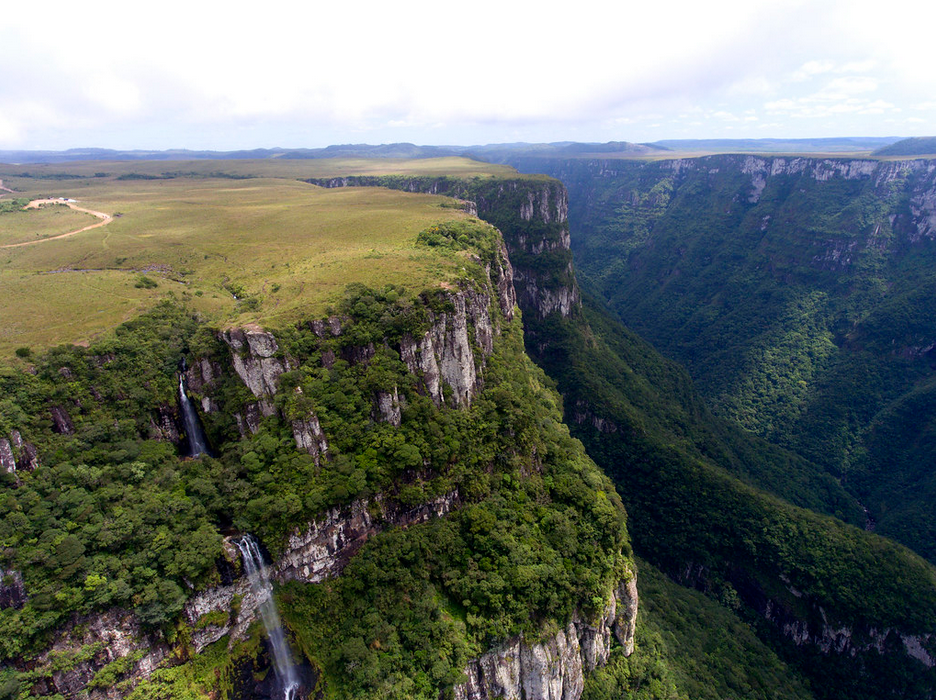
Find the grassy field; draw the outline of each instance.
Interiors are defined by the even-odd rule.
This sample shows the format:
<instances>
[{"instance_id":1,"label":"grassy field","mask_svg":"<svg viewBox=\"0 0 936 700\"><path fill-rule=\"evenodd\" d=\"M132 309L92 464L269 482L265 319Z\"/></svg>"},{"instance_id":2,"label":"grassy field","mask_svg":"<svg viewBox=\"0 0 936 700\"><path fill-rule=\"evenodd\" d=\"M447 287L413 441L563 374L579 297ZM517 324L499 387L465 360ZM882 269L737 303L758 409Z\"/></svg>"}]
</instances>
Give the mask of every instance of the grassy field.
<instances>
[{"instance_id":1,"label":"grassy field","mask_svg":"<svg viewBox=\"0 0 936 700\"><path fill-rule=\"evenodd\" d=\"M417 233L434 222L467 216L448 198L372 188L323 189L297 181L296 177L338 176L348 174L400 172L489 176L514 171L460 159L396 163L385 161L220 161L183 164L161 162L40 166L0 166L0 177L19 197L62 196L77 199L80 206L116 216L104 226L68 237L15 248L0 248L0 287L4 301L0 311L0 358L9 358L15 348L86 342L145 309L170 292L184 299L218 327L254 322L271 327L324 314L350 281L372 286L401 285L414 292L451 281L460 274L458 259L414 243ZM91 216L57 207L47 210L8 213L0 217L0 245L73 230L94 222ZM120 179L120 175L151 169L161 172L194 171L195 165L202 169L194 175L164 179ZM244 177L259 172L280 177Z\"/></svg>"},{"instance_id":2,"label":"grassy field","mask_svg":"<svg viewBox=\"0 0 936 700\"><path fill-rule=\"evenodd\" d=\"M59 191L59 184L83 185L87 180L111 180L121 176L126 178L138 175L155 177L170 174L193 176L255 177L301 179L355 175L376 175L399 174L422 175L453 175L463 177L515 176L516 171L509 166L484 163L460 157L406 160L400 159L295 159L156 161L131 161L109 162L101 161L62 164L0 165L0 176L5 186L18 191L27 189L51 196Z\"/></svg>"}]
</instances>

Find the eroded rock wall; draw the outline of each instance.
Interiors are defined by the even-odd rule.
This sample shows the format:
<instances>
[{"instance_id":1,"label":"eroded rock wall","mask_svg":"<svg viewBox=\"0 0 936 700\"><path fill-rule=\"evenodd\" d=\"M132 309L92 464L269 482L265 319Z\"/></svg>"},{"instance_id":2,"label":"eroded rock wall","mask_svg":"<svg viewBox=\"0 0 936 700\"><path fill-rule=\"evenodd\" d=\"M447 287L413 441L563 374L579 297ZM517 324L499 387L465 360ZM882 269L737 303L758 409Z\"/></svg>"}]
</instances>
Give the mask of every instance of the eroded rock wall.
<instances>
[{"instance_id":1,"label":"eroded rock wall","mask_svg":"<svg viewBox=\"0 0 936 700\"><path fill-rule=\"evenodd\" d=\"M612 634L619 641L628 657L634 650L634 638L638 600L635 576L631 575L621 581L610 597L610 601L601 615L590 622L577 613L566 626L544 640L529 643L521 637L515 637L470 662L465 670L467 680L455 688L455 700L492 700L499 698L522 700L578 700L582 695L586 673L606 664L612 647Z\"/></svg>"}]
</instances>

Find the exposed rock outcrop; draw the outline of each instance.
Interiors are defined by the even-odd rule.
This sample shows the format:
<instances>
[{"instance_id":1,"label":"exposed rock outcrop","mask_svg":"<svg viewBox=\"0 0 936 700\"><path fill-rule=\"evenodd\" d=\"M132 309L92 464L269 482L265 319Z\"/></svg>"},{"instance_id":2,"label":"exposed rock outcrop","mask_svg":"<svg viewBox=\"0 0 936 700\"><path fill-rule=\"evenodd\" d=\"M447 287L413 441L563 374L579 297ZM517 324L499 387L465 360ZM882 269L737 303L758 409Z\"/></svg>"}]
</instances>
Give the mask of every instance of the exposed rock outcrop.
<instances>
[{"instance_id":1,"label":"exposed rock outcrop","mask_svg":"<svg viewBox=\"0 0 936 700\"><path fill-rule=\"evenodd\" d=\"M0 569L0 609L12 608L17 609L22 607L27 602L27 597L21 573L15 570L8 570Z\"/></svg>"},{"instance_id":2,"label":"exposed rock outcrop","mask_svg":"<svg viewBox=\"0 0 936 700\"><path fill-rule=\"evenodd\" d=\"M50 413L53 423L53 430L58 433L67 435L74 433L74 427L71 419L67 411L62 406L55 406L50 409Z\"/></svg>"},{"instance_id":3,"label":"exposed rock outcrop","mask_svg":"<svg viewBox=\"0 0 936 700\"><path fill-rule=\"evenodd\" d=\"M936 667L936 634L911 635L892 628L856 627L830 620L822 606L813 606L813 614L804 616L795 612L786 604L767 594L758 582L739 569L733 572L730 581L744 602L779 630L783 636L798 647L811 647L823 655L835 654L853 657L870 652L881 654L890 653L902 649L909 656L924 664L928 668ZM703 568L689 566L686 571L686 580L695 581L698 588L704 588L705 572ZM809 601L802 592L793 587L786 576L781 575L778 583L787 589L793 597L809 605Z\"/></svg>"},{"instance_id":4,"label":"exposed rock outcrop","mask_svg":"<svg viewBox=\"0 0 936 700\"><path fill-rule=\"evenodd\" d=\"M401 402L397 387L394 387L393 392L377 392L375 399L375 420L379 420L390 424L396 427L400 426L402 421Z\"/></svg>"},{"instance_id":5,"label":"exposed rock outcrop","mask_svg":"<svg viewBox=\"0 0 936 700\"><path fill-rule=\"evenodd\" d=\"M328 451L328 444L318 418L314 413L309 412L308 416L301 420L294 420L291 425L294 438L298 449L305 451L312 455L317 466Z\"/></svg>"},{"instance_id":6,"label":"exposed rock outcrop","mask_svg":"<svg viewBox=\"0 0 936 700\"><path fill-rule=\"evenodd\" d=\"M459 503L459 497L457 491L411 509L406 509L380 499L355 501L347 507L331 509L323 519L312 522L307 528L293 532L282 555L273 564L270 575L279 582L298 580L315 583L339 575L351 558L371 536L389 527L405 527L445 515ZM250 625L256 620L261 600L244 575L227 584L213 587L195 594L185 605L183 616L192 628L191 637L194 648L199 652L206 646L229 634L231 642L245 639ZM239 553L228 537L224 544L227 561L239 561Z\"/></svg>"},{"instance_id":7,"label":"exposed rock outcrop","mask_svg":"<svg viewBox=\"0 0 936 700\"><path fill-rule=\"evenodd\" d=\"M166 406L160 406L155 417L150 419L150 433L154 439L179 444L182 438L180 433L178 413L174 407Z\"/></svg>"},{"instance_id":8,"label":"exposed rock outcrop","mask_svg":"<svg viewBox=\"0 0 936 700\"><path fill-rule=\"evenodd\" d=\"M446 515L459 503L458 492L453 492L411 509L407 509L378 497L372 500L358 500L346 507L331 509L324 518L313 522L305 529L293 532L288 539L286 550L274 565L273 574L278 581L299 580L309 582L318 582L340 574L350 559L371 536L389 527L406 527Z\"/></svg>"},{"instance_id":9,"label":"exposed rock outcrop","mask_svg":"<svg viewBox=\"0 0 936 700\"><path fill-rule=\"evenodd\" d=\"M265 416L272 415L275 409L269 399L276 393L278 377L284 372L293 368L294 364L287 358L281 355L275 337L270 333L257 328L235 328L222 333L221 337L230 348L234 370L257 399L260 413Z\"/></svg>"},{"instance_id":10,"label":"exposed rock outcrop","mask_svg":"<svg viewBox=\"0 0 936 700\"><path fill-rule=\"evenodd\" d=\"M35 470L40 464L38 449L32 444L24 441L19 430L14 429L10 431L9 443L11 445L15 469L31 471Z\"/></svg>"},{"instance_id":11,"label":"exposed rock outcrop","mask_svg":"<svg viewBox=\"0 0 936 700\"><path fill-rule=\"evenodd\" d=\"M468 679L455 688L455 700L491 700L498 698L521 700L578 700L584 690L584 674L607 663L611 648L611 634L615 635L624 648L625 656L633 653L637 606L636 578L631 576L620 583L602 614L591 623L577 615L562 629L547 639L530 644L520 637L513 638L469 663L465 673Z\"/></svg>"},{"instance_id":12,"label":"exposed rock outcrop","mask_svg":"<svg viewBox=\"0 0 936 700\"><path fill-rule=\"evenodd\" d=\"M11 443L7 438L0 438L0 470L8 473L12 473L16 471L16 464Z\"/></svg>"},{"instance_id":13,"label":"exposed rock outcrop","mask_svg":"<svg viewBox=\"0 0 936 700\"><path fill-rule=\"evenodd\" d=\"M187 389L190 394L196 394L201 396L201 406L204 413L211 413L217 411L219 407L210 395L216 386L222 375L221 367L206 358L202 358L185 370L185 380Z\"/></svg>"},{"instance_id":14,"label":"exposed rock outcrop","mask_svg":"<svg viewBox=\"0 0 936 700\"><path fill-rule=\"evenodd\" d=\"M77 617L58 631L51 647L37 658L37 668L48 671L35 674L38 678L32 689L33 694L41 696L60 694L66 697L78 697L79 693L86 692L95 674L108 664L117 660L129 657L132 661L120 676L122 688L112 686L92 689L86 696L92 700L123 697L141 678L148 677L169 654L169 647L159 635L144 632L134 613L119 609L112 609L106 612L85 617ZM58 665L52 662L55 657L75 659L67 670L58 670Z\"/></svg>"},{"instance_id":15,"label":"exposed rock outcrop","mask_svg":"<svg viewBox=\"0 0 936 700\"><path fill-rule=\"evenodd\" d=\"M490 296L468 290L448 295L454 309L450 312L430 312L431 326L419 340L408 334L403 336L400 346L400 355L411 373L420 377L427 394L440 406L445 400L444 386L448 386L452 393L451 401L454 405L467 406L480 388L481 382L480 369L484 359L493 352L494 327L489 312ZM474 332L474 338L481 350L481 357L476 358L472 350L472 340L469 335L469 325Z\"/></svg>"}]
</instances>

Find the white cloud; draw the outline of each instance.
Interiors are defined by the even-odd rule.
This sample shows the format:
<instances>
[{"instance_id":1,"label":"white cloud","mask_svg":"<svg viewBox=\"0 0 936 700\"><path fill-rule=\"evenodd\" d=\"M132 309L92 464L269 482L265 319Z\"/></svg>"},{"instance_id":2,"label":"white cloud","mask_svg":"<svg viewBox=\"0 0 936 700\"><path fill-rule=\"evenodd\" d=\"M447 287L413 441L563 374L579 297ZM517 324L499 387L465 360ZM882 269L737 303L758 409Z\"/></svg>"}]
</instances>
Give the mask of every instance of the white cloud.
<instances>
[{"instance_id":1,"label":"white cloud","mask_svg":"<svg viewBox=\"0 0 936 700\"><path fill-rule=\"evenodd\" d=\"M100 145L175 147L180 134L221 147L272 145L317 146L311 140L363 133L386 142L405 132L418 140L420 128L450 142L535 133L557 141L573 133L586 140L605 138L644 140L662 123L680 122L699 130L739 125L844 113L872 117L915 105L935 80L909 60L925 52L901 46L923 32L886 34L879 9L866 0L726 0L608 5L597 0L582 0L558 13L520 3L479 0L469 7L418 0L403 5L365 0L352 4L269 1L246 12L213 3L166 0L158 6L88 0L80 5L51 0L42 4L46 21L14 22L8 13L0 18L0 65L17 66L0 80L0 147Z\"/></svg>"},{"instance_id":2,"label":"white cloud","mask_svg":"<svg viewBox=\"0 0 936 700\"><path fill-rule=\"evenodd\" d=\"M815 76L830 72L835 69L835 65L832 61L826 60L812 60L805 63L794 72L791 77L792 81L800 82L811 79Z\"/></svg>"}]
</instances>

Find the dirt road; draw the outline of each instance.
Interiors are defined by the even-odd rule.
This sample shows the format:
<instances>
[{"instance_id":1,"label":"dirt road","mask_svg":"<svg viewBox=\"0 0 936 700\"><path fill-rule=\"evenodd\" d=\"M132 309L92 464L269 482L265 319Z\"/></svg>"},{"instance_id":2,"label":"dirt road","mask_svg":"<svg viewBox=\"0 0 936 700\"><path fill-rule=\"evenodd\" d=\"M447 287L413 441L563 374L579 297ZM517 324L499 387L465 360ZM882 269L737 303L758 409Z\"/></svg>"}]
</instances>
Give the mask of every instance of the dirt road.
<instances>
[{"instance_id":1,"label":"dirt road","mask_svg":"<svg viewBox=\"0 0 936 700\"><path fill-rule=\"evenodd\" d=\"M75 202L66 201L58 199L37 199L29 202L24 209L35 209L47 204L63 204L76 211L86 213L101 219L101 221L79 229L54 236L25 242L4 245L0 245L0 248L12 248L38 244L44 242L56 240L72 236L89 230L96 229L109 223L114 219L111 215L77 206Z\"/></svg>"}]
</instances>

